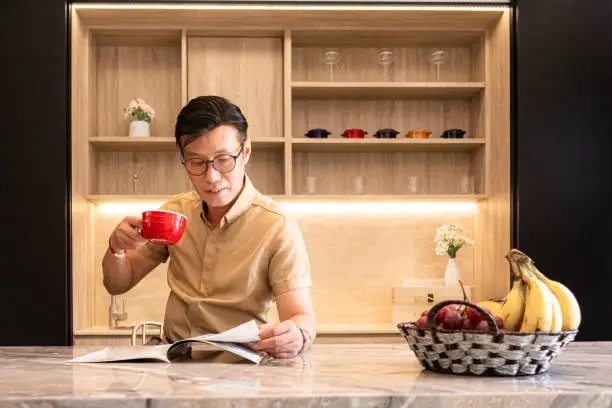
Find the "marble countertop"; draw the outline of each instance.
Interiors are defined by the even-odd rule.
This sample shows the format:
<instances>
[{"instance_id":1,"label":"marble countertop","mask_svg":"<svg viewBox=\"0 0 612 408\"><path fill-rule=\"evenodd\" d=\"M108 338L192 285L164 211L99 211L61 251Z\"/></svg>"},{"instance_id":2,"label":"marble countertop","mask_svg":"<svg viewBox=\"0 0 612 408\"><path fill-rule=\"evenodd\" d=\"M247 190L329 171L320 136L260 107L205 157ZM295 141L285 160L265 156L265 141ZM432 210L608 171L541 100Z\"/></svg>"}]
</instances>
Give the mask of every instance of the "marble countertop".
<instances>
[{"instance_id":1,"label":"marble countertop","mask_svg":"<svg viewBox=\"0 0 612 408\"><path fill-rule=\"evenodd\" d=\"M96 348L44 347L0 348L0 408L33 407L144 407L312 407L316 406L335 407L499 407L509 408L532 407L612 407L612 342L590 343L575 342L570 344L547 372L537 376L514 378L469 377L446 375L424 371L407 344L317 344L302 357L289 360L272 360L259 365L246 362L230 362L233 357L226 354L184 362L162 363L119 363L73 364L66 361Z\"/></svg>"}]
</instances>

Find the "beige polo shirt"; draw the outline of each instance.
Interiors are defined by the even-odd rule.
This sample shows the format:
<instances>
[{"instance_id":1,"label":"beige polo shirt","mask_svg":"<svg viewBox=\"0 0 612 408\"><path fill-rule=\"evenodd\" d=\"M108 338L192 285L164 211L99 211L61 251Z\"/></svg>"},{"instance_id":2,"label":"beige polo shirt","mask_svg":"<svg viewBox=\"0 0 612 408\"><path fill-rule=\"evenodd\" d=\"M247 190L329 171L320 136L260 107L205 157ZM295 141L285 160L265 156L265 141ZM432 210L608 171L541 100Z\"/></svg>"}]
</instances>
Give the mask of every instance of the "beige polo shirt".
<instances>
[{"instance_id":1,"label":"beige polo shirt","mask_svg":"<svg viewBox=\"0 0 612 408\"><path fill-rule=\"evenodd\" d=\"M142 254L160 263L168 261L168 281L170 292L166 308L164 327L165 336L169 342L205 333L219 333L251 319L263 323L268 321L268 313L276 296L292 290L311 286L310 264L301 232L295 220L286 216L273 201L256 190L249 178L245 176L245 187L218 227L214 227L206 218L203 211L203 203L196 191L180 194L163 204L161 208L181 213L187 216L188 220L183 236L177 244L169 246L155 245L150 243L139 249Z\"/></svg>"}]
</instances>

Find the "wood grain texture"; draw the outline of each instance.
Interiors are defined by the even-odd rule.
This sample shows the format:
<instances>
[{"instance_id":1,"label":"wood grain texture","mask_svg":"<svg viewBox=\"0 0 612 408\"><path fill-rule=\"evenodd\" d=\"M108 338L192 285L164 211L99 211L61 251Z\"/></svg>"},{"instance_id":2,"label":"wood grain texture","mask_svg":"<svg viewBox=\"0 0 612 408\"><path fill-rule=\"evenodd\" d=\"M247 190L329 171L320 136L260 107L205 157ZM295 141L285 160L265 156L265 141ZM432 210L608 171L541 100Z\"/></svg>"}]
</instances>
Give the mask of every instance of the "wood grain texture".
<instances>
[{"instance_id":1,"label":"wood grain texture","mask_svg":"<svg viewBox=\"0 0 612 408\"><path fill-rule=\"evenodd\" d=\"M295 194L358 194L383 195L458 194L462 177L473 175L470 153L461 152L455 153L420 153L416 152L376 153L350 152L294 152L293 190Z\"/></svg>"},{"instance_id":2,"label":"wood grain texture","mask_svg":"<svg viewBox=\"0 0 612 408\"><path fill-rule=\"evenodd\" d=\"M285 163L284 156L284 145L279 149L271 149L263 148L258 150L255 146L252 150L252 154L246 168L246 170L253 183L260 192L271 195L280 194L284 194L284 167Z\"/></svg>"},{"instance_id":3,"label":"wood grain texture","mask_svg":"<svg viewBox=\"0 0 612 408\"><path fill-rule=\"evenodd\" d=\"M270 137L283 138L283 65L282 61L283 53L282 39L272 38L233 38L191 37L187 39L188 81L188 95L189 99L202 95L219 95L227 98L240 107L249 124L248 134L254 140L261 137Z\"/></svg>"},{"instance_id":4,"label":"wood grain texture","mask_svg":"<svg viewBox=\"0 0 612 408\"><path fill-rule=\"evenodd\" d=\"M121 151L125 152L146 151L158 152L163 151L174 152L178 151L175 137L121 137L94 137L89 139L89 143L93 146L96 151ZM260 138L251 141L253 146L257 148L275 148L282 149L284 142L282 139L274 138Z\"/></svg>"},{"instance_id":5,"label":"wood grain texture","mask_svg":"<svg viewBox=\"0 0 612 408\"><path fill-rule=\"evenodd\" d=\"M391 100L297 100L293 102L292 129L294 138L305 137L305 133L312 128L324 128L333 133L330 137L339 137L346 129L359 128L366 130L371 138L378 129L385 128L393 128L400 132L397 138L403 138L411 129L428 128L432 133L429 138L439 138L443 131L450 128L460 128L466 130L465 138L473 138L475 126L470 115L471 107L471 102L467 100L431 100L427 99L413 100Z\"/></svg>"},{"instance_id":6,"label":"wood grain texture","mask_svg":"<svg viewBox=\"0 0 612 408\"><path fill-rule=\"evenodd\" d=\"M485 86L484 82L354 82L335 81L331 82L319 82L307 81L305 82L293 82L292 93L295 99L323 100L330 99L363 99L367 100L380 99L467 99L482 92Z\"/></svg>"},{"instance_id":7,"label":"wood grain texture","mask_svg":"<svg viewBox=\"0 0 612 408\"><path fill-rule=\"evenodd\" d=\"M92 252L90 246L92 239L92 231L90 227L90 221L92 206L85 198L89 194L90 156L90 147L88 141L91 128L90 114L93 110L91 103L91 68L94 62L90 55L91 41L88 31L77 14L73 12L72 17L73 24L71 38L74 56L71 60L71 69L72 73L71 82L71 148L72 152L71 161L72 174L71 191L71 208L72 262L72 291L73 327L77 329L85 327L91 323L92 303L88 293L91 286L90 276L92 268Z\"/></svg>"},{"instance_id":8,"label":"wood grain texture","mask_svg":"<svg viewBox=\"0 0 612 408\"><path fill-rule=\"evenodd\" d=\"M474 232L474 214L455 213L449 211L445 214L423 214L397 213L370 215L349 214L341 216L328 214L296 215L303 231L311 262L314 286L313 295L318 324L355 324L391 322L392 310L391 287L402 285L404 279L439 279L443 277L446 259L435 255L433 240L436 228L443 223L458 222L471 237ZM473 281L473 249L467 248L458 254L458 261L466 284L471 285Z\"/></svg>"},{"instance_id":9,"label":"wood grain texture","mask_svg":"<svg viewBox=\"0 0 612 408\"><path fill-rule=\"evenodd\" d=\"M127 136L129 132L129 123L124 117L123 109L133 98L142 97L156 112L156 118L151 121L151 137L173 135L176 118L181 106L181 55L180 36L176 44L169 46L153 46L99 45L96 53L97 75L96 79L97 91L97 117L96 136Z\"/></svg>"},{"instance_id":10,"label":"wood grain texture","mask_svg":"<svg viewBox=\"0 0 612 408\"><path fill-rule=\"evenodd\" d=\"M311 46L327 47L331 45L346 47L404 47L408 46L417 47L434 47L444 44L448 46L470 46L481 41L484 33L484 29L472 29L468 30L446 29L435 30L425 29L404 29L391 27L372 30L362 27L358 29L342 30L343 29L319 27L315 30L301 29L293 30L294 46Z\"/></svg>"},{"instance_id":11,"label":"wood grain texture","mask_svg":"<svg viewBox=\"0 0 612 408\"><path fill-rule=\"evenodd\" d=\"M97 153L96 160L97 176L93 193L100 194L175 194L190 190L191 186L186 173L180 161L180 155L179 151L171 152L132 152L128 151L118 152L109 152L103 151Z\"/></svg>"},{"instance_id":12,"label":"wood grain texture","mask_svg":"<svg viewBox=\"0 0 612 408\"><path fill-rule=\"evenodd\" d=\"M289 30L285 30L283 40L283 138L285 139L284 154L284 190L287 195L292 194L292 153L293 151L291 142L292 136L292 73L292 32Z\"/></svg>"},{"instance_id":13,"label":"wood grain texture","mask_svg":"<svg viewBox=\"0 0 612 408\"><path fill-rule=\"evenodd\" d=\"M471 47L458 47L442 45L438 47L396 47L388 46L385 41L381 40L379 46L371 48L337 46L332 38L326 47L308 46L297 46L293 48L292 66L293 70L293 81L325 81L350 82L469 82L472 77ZM430 62L430 57L433 52L443 50L445 54L445 62L440 66L439 73ZM392 52L393 63L381 66L379 53L384 50ZM334 64L327 64L325 54L331 49L338 53L339 60Z\"/></svg>"},{"instance_id":14,"label":"wood grain texture","mask_svg":"<svg viewBox=\"0 0 612 408\"><path fill-rule=\"evenodd\" d=\"M125 26L121 26L113 28L107 26L105 27L90 27L90 32L95 39L98 46L146 46L150 47L167 46L173 47L180 41L181 35L181 30L177 29L161 29L157 28L143 29L133 29Z\"/></svg>"},{"instance_id":15,"label":"wood grain texture","mask_svg":"<svg viewBox=\"0 0 612 408\"><path fill-rule=\"evenodd\" d=\"M485 162L488 186L487 185L489 199L479 203L479 210L477 234L478 241L476 257L477 267L480 272L476 285L476 297L481 298L498 297L506 294L510 287L509 268L504 256L510 249L511 242L510 185L510 35L510 13L506 13L497 25L492 28L487 37L486 59L487 63L486 124L488 137L486 148Z\"/></svg>"},{"instance_id":16,"label":"wood grain texture","mask_svg":"<svg viewBox=\"0 0 612 408\"><path fill-rule=\"evenodd\" d=\"M451 9L385 5L364 6L341 5L317 5L313 6L303 5L222 5L197 5L197 7L177 7L160 9L153 8L145 9L103 7L97 8L81 8L77 10L88 25L118 25L132 27L181 28L198 29L218 26L221 20L231 32L231 28L267 30L290 27L312 29L325 28L382 29L394 28L399 29L414 28L433 30L464 29L484 29L499 18L503 13L504 7L486 8L476 8L468 7Z\"/></svg>"},{"instance_id":17,"label":"wood grain texture","mask_svg":"<svg viewBox=\"0 0 612 408\"><path fill-rule=\"evenodd\" d=\"M413 151L420 152L445 152L470 151L479 149L483 147L486 142L482 139L443 139L439 138L431 139L412 139L408 138L386 139L380 139L371 137L367 137L362 139L352 139L336 137L321 139L302 137L296 137L291 141L294 151L306 152L352 152L356 151L365 152Z\"/></svg>"}]
</instances>

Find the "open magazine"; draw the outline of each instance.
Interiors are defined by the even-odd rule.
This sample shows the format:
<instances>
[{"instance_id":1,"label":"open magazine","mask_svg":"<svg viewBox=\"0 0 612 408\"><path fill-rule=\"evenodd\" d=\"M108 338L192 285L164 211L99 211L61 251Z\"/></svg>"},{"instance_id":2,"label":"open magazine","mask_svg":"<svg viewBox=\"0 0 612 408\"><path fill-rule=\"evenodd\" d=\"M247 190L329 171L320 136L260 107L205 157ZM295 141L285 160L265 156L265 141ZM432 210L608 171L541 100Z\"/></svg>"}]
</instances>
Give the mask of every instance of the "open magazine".
<instances>
[{"instance_id":1,"label":"open magazine","mask_svg":"<svg viewBox=\"0 0 612 408\"><path fill-rule=\"evenodd\" d=\"M173 352L189 343L198 343L211 345L227 351L242 357L255 363L259 363L265 355L252 350L243 344L260 340L258 335L259 329L254 320L250 321L218 334L206 334L178 341L172 344L165 344L150 346L124 347L115 347L102 349L70 360L70 362L79 363L106 362L113 362L137 360L158 360L164 362L171 363L170 357Z\"/></svg>"}]
</instances>

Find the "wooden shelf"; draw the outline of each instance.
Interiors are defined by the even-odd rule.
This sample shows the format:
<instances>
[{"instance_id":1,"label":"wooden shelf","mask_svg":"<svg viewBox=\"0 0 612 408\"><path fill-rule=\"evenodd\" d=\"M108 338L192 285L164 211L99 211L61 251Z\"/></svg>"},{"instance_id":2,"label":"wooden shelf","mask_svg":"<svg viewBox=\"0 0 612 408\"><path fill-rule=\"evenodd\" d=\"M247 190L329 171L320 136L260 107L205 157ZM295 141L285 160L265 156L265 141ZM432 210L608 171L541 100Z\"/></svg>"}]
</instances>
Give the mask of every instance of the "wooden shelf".
<instances>
[{"instance_id":1,"label":"wooden shelf","mask_svg":"<svg viewBox=\"0 0 612 408\"><path fill-rule=\"evenodd\" d=\"M391 287L404 280L440 277L445 264L431 249L432 236L438 226L453 221L465 227L468 234L478 238L478 246L461 256L467 283L474 284L475 298L497 297L509 290L507 281L487 271L504 271L504 253L509 246L509 114L510 110L509 49L512 20L509 7L421 7L398 5L354 6L203 6L162 10L151 7L125 9L77 7L71 10L71 67L72 179L72 276L76 295L73 304L75 333L100 339L108 322L108 295L99 278L99 268L108 244L108 236L124 216L161 205L178 194L194 189L182 164L174 136L177 115L187 102L200 95L224 95L245 113L254 150L246 169L257 188L299 219L320 290L313 294L318 305L319 331L335 338L397 335L391 321ZM116 299L125 302L130 322L163 319L163 303L167 295L165 263L133 289ZM134 97L141 97L156 110L149 138L128 137L130 127L121 110ZM340 134L347 128L367 129L366 139L343 139ZM397 139L375 139L374 132L384 127L400 130ZM466 139L439 139L444 129L464 128ZM332 131L328 139L308 139L303 134L316 127ZM419 128L431 129L431 139L407 139L406 132ZM340 58L334 67L325 64L326 51L337 48ZM444 51L444 64L439 70L429 62L435 51ZM383 49L393 52L393 66L380 66ZM351 270L351 283L337 277L343 270ZM129 335L129 327L109 331ZM389 220L398 225L391 230L384 223Z\"/></svg>"},{"instance_id":2,"label":"wooden shelf","mask_svg":"<svg viewBox=\"0 0 612 408\"><path fill-rule=\"evenodd\" d=\"M469 46L480 43L483 37L483 30L479 29L457 30L439 30L407 29L403 30L378 28L373 30L362 27L348 29L333 29L333 44L337 47L398 47L419 46L436 47L442 44L449 46ZM315 29L303 29L292 31L292 43L294 47L309 46L330 47L330 30L319 28Z\"/></svg>"},{"instance_id":3,"label":"wooden shelf","mask_svg":"<svg viewBox=\"0 0 612 408\"><path fill-rule=\"evenodd\" d=\"M163 202L170 199L174 196L169 194L167 195L140 195L136 194L132 195L126 194L93 194L86 196L86 200L92 204L111 203L131 203L154 202Z\"/></svg>"},{"instance_id":4,"label":"wooden shelf","mask_svg":"<svg viewBox=\"0 0 612 408\"><path fill-rule=\"evenodd\" d=\"M124 136L120 137L91 137L89 140L90 144L100 151L178 151L178 147L176 146L174 137L131 137ZM284 139L278 138L256 138L251 140L252 144L257 147L270 148L281 148L284 143Z\"/></svg>"},{"instance_id":5,"label":"wooden shelf","mask_svg":"<svg viewBox=\"0 0 612 408\"><path fill-rule=\"evenodd\" d=\"M485 139L410 139L406 138L388 139L367 138L361 139L330 138L324 139L311 139L303 137L292 139L293 150L297 152L301 151L305 152L320 151L324 152L343 151L375 152L404 151L435 152L442 152L465 151L475 150L485 145Z\"/></svg>"},{"instance_id":6,"label":"wooden shelf","mask_svg":"<svg viewBox=\"0 0 612 408\"><path fill-rule=\"evenodd\" d=\"M463 195L457 194L438 195L432 194L398 195L374 195L366 194L328 195L317 194L313 195L267 195L278 202L307 202L311 203L322 202L340 202L344 203L359 202L401 202L424 201L478 201L486 199L486 195L482 194ZM129 203L152 202L163 202L173 197L173 195L94 195L86 196L87 201L94 204L109 203Z\"/></svg>"},{"instance_id":7,"label":"wooden shelf","mask_svg":"<svg viewBox=\"0 0 612 408\"><path fill-rule=\"evenodd\" d=\"M357 99L402 99L425 98L469 98L481 92L485 87L485 82L357 82L292 82L292 88L293 96L297 99L346 99L350 98Z\"/></svg>"}]
</instances>

